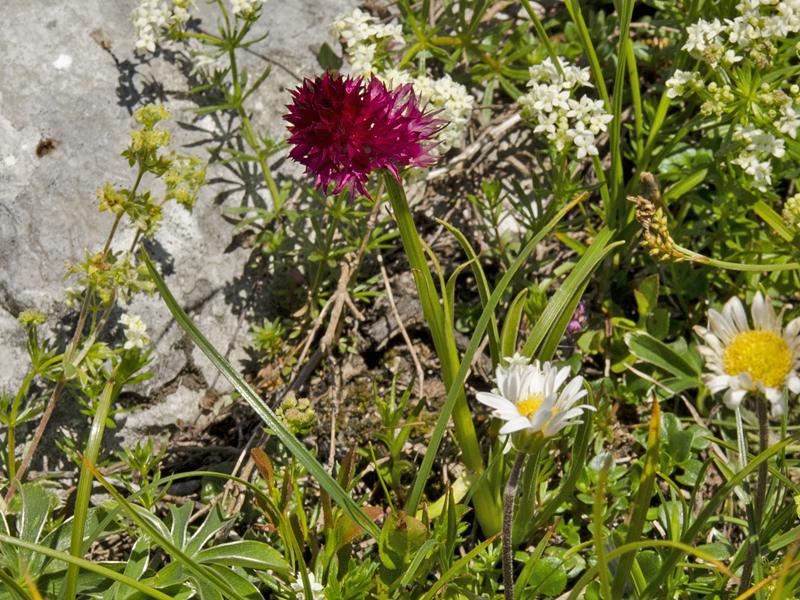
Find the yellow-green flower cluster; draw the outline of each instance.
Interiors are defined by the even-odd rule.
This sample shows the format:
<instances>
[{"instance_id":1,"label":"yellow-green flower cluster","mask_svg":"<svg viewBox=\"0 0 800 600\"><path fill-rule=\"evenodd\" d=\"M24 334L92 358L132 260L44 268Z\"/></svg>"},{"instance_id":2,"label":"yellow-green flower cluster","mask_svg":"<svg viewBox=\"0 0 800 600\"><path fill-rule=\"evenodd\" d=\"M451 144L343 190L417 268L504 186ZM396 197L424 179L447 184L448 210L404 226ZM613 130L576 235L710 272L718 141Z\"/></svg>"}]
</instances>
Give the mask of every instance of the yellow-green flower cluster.
<instances>
[{"instance_id":1,"label":"yellow-green flower cluster","mask_svg":"<svg viewBox=\"0 0 800 600\"><path fill-rule=\"evenodd\" d=\"M166 186L166 192L165 201L174 199L188 210L192 209L197 199L197 195L200 189L205 182L206 174L206 165L198 157L173 153L169 160L169 166L162 178Z\"/></svg>"},{"instance_id":2,"label":"yellow-green flower cluster","mask_svg":"<svg viewBox=\"0 0 800 600\"><path fill-rule=\"evenodd\" d=\"M155 286L151 280L145 264L135 264L132 256L128 253L99 252L92 254L86 252L83 262L68 264L67 276L75 276L76 284L71 288L67 290L68 304L73 305L81 300L86 289L90 290L95 293L101 304L106 305L116 300L127 303L133 295L140 292L151 294L155 291Z\"/></svg>"}]
</instances>

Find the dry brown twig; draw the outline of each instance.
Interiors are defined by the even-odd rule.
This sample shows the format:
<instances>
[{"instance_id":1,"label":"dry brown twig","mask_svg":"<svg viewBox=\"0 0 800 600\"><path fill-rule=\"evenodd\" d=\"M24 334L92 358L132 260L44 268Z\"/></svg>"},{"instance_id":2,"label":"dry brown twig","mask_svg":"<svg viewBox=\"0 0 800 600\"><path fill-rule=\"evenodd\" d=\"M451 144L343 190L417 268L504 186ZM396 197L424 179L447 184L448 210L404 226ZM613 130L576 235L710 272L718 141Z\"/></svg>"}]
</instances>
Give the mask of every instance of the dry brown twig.
<instances>
[{"instance_id":1,"label":"dry brown twig","mask_svg":"<svg viewBox=\"0 0 800 600\"><path fill-rule=\"evenodd\" d=\"M386 297L401 334L408 349L416 370L419 389L419 397L424 398L424 371L409 335L402 321L402 318L396 305L389 278L383 260L382 254L378 252L377 257L386 293Z\"/></svg>"}]
</instances>

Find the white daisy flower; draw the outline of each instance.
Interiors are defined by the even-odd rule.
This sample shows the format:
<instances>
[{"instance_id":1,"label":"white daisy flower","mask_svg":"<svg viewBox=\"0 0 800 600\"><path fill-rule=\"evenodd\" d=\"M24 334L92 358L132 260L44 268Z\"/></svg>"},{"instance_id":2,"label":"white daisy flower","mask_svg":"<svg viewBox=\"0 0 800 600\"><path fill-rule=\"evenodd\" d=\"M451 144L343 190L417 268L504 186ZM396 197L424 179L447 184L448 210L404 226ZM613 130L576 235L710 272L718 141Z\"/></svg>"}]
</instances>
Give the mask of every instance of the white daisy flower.
<instances>
[{"instance_id":1,"label":"white daisy flower","mask_svg":"<svg viewBox=\"0 0 800 600\"><path fill-rule=\"evenodd\" d=\"M695 330L705 343L698 348L710 372L703 377L710 391L715 393L725 390L724 401L730 409L737 409L748 392L759 391L770 401L773 416L784 415L787 409L783 388L787 387L794 394L800 393L800 377L797 372L800 365L800 317L793 320L783 329L782 314L776 315L770 300L759 292L754 296L751 311L753 327L749 324L743 304L737 297L733 297L725 304L721 313L712 309L708 312L709 324L708 328L696 326Z\"/></svg>"},{"instance_id":2,"label":"white daisy flower","mask_svg":"<svg viewBox=\"0 0 800 600\"><path fill-rule=\"evenodd\" d=\"M527 358L516 354L505 359L507 366L498 365L496 372L496 387L491 393L479 392L476 397L478 401L494 409L494 416L506 421L498 433L504 435L525 430L541 433L544 437L552 437L567 426L580 423L576 419L586 410L596 410L590 405L574 405L588 393L583 387L583 378L578 376L568 382L570 367L559 369L547 362L542 364L537 360L531 364Z\"/></svg>"}]
</instances>

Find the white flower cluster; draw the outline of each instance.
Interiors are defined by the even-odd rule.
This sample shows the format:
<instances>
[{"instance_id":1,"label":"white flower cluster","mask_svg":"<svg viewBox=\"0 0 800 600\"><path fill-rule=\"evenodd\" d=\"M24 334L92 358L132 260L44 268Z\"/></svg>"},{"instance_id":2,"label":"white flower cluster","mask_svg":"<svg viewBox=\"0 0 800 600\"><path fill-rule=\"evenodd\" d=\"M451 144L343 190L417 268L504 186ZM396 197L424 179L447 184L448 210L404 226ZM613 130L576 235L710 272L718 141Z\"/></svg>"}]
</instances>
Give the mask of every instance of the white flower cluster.
<instances>
[{"instance_id":1,"label":"white flower cluster","mask_svg":"<svg viewBox=\"0 0 800 600\"><path fill-rule=\"evenodd\" d=\"M559 152L566 151L574 146L577 159L598 155L597 137L601 132L605 132L612 117L606 110L602 101L593 99L586 95L575 98L577 89L591 86L588 68L581 68L571 65L559 57L557 66L548 58L540 64L530 67L529 91L517 100L523 110L523 114L534 122L534 133L543 133Z\"/></svg>"},{"instance_id":2,"label":"white flower cluster","mask_svg":"<svg viewBox=\"0 0 800 600\"><path fill-rule=\"evenodd\" d=\"M751 126L735 125L733 139L744 144L739 154L732 162L743 169L752 179L757 189L763 192L767 190L767 186L771 184L772 168L771 157L780 158L785 155L784 141L768 132Z\"/></svg>"},{"instance_id":3,"label":"white flower cluster","mask_svg":"<svg viewBox=\"0 0 800 600\"><path fill-rule=\"evenodd\" d=\"M142 349L149 343L146 325L141 318L135 315L123 314L120 318L120 322L123 326L126 341L123 348L127 350L135 348Z\"/></svg>"},{"instance_id":4,"label":"white flower cluster","mask_svg":"<svg viewBox=\"0 0 800 600\"><path fill-rule=\"evenodd\" d=\"M401 25L395 23L381 24L375 18L356 8L352 13L340 16L332 25L331 33L342 42L352 75L366 77L375 75L389 87L411 84L420 101L430 109L438 111L436 117L448 123L437 134L435 152L443 155L451 148L460 146L475 105L475 99L462 84L456 83L448 73L438 79L425 74L414 76L408 72L395 68L390 57L390 49L402 47L404 43Z\"/></svg>"},{"instance_id":5,"label":"white flower cluster","mask_svg":"<svg viewBox=\"0 0 800 600\"><path fill-rule=\"evenodd\" d=\"M141 0L132 13L133 22L137 37L135 45L136 52L140 54L155 52L156 46L164 39L166 30L172 27L180 27L190 18L190 10L194 5L194 0L172 0L165 2L158 0Z\"/></svg>"},{"instance_id":6,"label":"white flower cluster","mask_svg":"<svg viewBox=\"0 0 800 600\"><path fill-rule=\"evenodd\" d=\"M382 24L373 16L356 8L352 13L341 15L336 19L331 27L332 36L344 43L345 51L353 75L366 76L375 71L376 56L380 51L385 51L389 45L402 46L404 42L401 25L393 23L387 24Z\"/></svg>"},{"instance_id":7,"label":"white flower cluster","mask_svg":"<svg viewBox=\"0 0 800 600\"><path fill-rule=\"evenodd\" d=\"M800 0L743 0L736 5L738 15L732 19L699 20L687 28L687 40L682 49L715 68L719 63L734 64L742 60L747 56L761 66L769 65L771 57L775 50L774 42L800 32Z\"/></svg>"},{"instance_id":8,"label":"white flower cluster","mask_svg":"<svg viewBox=\"0 0 800 600\"><path fill-rule=\"evenodd\" d=\"M230 0L234 15L241 15L246 17L255 13L262 4L262 0Z\"/></svg>"}]
</instances>

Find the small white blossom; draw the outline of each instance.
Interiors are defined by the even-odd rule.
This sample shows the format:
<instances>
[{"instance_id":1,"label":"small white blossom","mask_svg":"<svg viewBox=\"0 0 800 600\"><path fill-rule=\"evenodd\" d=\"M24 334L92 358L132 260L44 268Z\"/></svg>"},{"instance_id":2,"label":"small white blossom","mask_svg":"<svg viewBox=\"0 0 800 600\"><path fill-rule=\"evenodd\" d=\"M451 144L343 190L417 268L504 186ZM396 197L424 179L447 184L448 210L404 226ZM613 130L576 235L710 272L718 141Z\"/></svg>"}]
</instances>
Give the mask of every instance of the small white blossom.
<instances>
[{"instance_id":1,"label":"small white blossom","mask_svg":"<svg viewBox=\"0 0 800 600\"><path fill-rule=\"evenodd\" d=\"M667 80L665 85L667 89L666 95L670 98L675 98L684 94L686 87L693 83L698 79L698 75L692 71L684 71L677 68L672 77Z\"/></svg>"},{"instance_id":2,"label":"small white blossom","mask_svg":"<svg viewBox=\"0 0 800 600\"><path fill-rule=\"evenodd\" d=\"M576 99L572 96L580 87L591 87L588 69L576 67L559 58L558 67L548 58L540 64L530 67L531 80L527 83L529 91L518 99L524 115L531 119L534 133L543 133L558 152L562 152L573 146L575 150L575 156L578 160L598 154L596 136L605 131L613 116L605 111L604 101L593 99L585 94Z\"/></svg>"},{"instance_id":3,"label":"small white blossom","mask_svg":"<svg viewBox=\"0 0 800 600\"><path fill-rule=\"evenodd\" d=\"M254 14L262 4L262 0L230 0L233 12L236 15L248 16Z\"/></svg>"},{"instance_id":4,"label":"small white blossom","mask_svg":"<svg viewBox=\"0 0 800 600\"><path fill-rule=\"evenodd\" d=\"M542 364L537 360L531 364L525 359L517 355L505 359L507 366L499 365L496 370L496 387L489 393L480 391L475 398L480 402L494 409L494 416L505 422L498 433L504 435L526 430L548 437L554 436L567 426L581 423L577 420L586 410L595 411L594 406L575 404L587 395L583 385L583 378L579 376L571 379L569 366L559 369L547 362Z\"/></svg>"},{"instance_id":5,"label":"small white blossom","mask_svg":"<svg viewBox=\"0 0 800 600\"><path fill-rule=\"evenodd\" d=\"M317 582L313 573L309 572L308 574L309 586L313 600L325 600L324 587L318 582ZM295 581L290 586L295 593L297 600L305 600L305 589L302 577L298 575Z\"/></svg>"},{"instance_id":6,"label":"small white blossom","mask_svg":"<svg viewBox=\"0 0 800 600\"><path fill-rule=\"evenodd\" d=\"M800 115L791 103L786 103L781 108L781 113L777 123L777 127L779 131L790 136L792 139L796 139L797 135L797 131L800 126Z\"/></svg>"},{"instance_id":7,"label":"small white blossom","mask_svg":"<svg viewBox=\"0 0 800 600\"><path fill-rule=\"evenodd\" d=\"M147 335L147 327L140 317L135 315L123 314L120 318L126 340L123 348L127 350L135 348L142 349L149 343L149 338Z\"/></svg>"}]
</instances>

